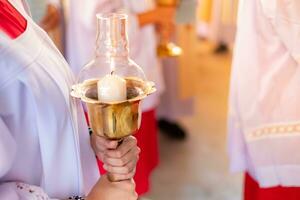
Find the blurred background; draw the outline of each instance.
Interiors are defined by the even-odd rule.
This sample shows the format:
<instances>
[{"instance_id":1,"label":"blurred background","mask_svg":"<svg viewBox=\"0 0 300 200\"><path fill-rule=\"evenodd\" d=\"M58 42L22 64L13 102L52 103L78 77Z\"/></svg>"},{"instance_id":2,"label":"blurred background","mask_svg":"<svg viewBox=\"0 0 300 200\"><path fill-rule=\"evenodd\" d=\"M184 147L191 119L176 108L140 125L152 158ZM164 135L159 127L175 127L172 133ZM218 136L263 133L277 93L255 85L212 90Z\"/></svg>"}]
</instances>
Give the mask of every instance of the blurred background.
<instances>
[{"instance_id":1,"label":"blurred background","mask_svg":"<svg viewBox=\"0 0 300 200\"><path fill-rule=\"evenodd\" d=\"M181 90L189 90L190 85L194 87L194 101L195 99L194 114L190 116L184 116L179 118L180 123L185 127L188 135L185 141L171 139L160 133L160 163L158 167L154 172L152 180L153 187L149 195L150 199L165 200L236 200L242 199L242 176L239 174L231 174L229 171L228 159L226 149L226 134L227 102L229 81L231 60L232 55L231 50L221 53L215 53L216 48L216 44L210 41L199 39L196 35L194 28L183 28L181 34L186 35L192 35L191 40L193 45L188 50L190 54L188 67L194 79L184 79L181 85Z\"/></svg>"},{"instance_id":2,"label":"blurred background","mask_svg":"<svg viewBox=\"0 0 300 200\"><path fill-rule=\"evenodd\" d=\"M162 64L162 68L166 85L165 91L162 95L160 105L157 109L157 123L159 130L159 163L150 176L150 187L141 195L141 199L158 200L236 200L241 199L243 178L241 174L230 174L226 149L226 143L227 103L232 53L236 28L236 20L238 0L181 0L172 5L176 11L173 35L168 39L181 48L182 54L175 56L162 55L158 57ZM29 0L33 18L40 24L44 21L49 24L45 28L61 52L66 53L66 40L68 40L66 32L67 26L70 16L70 1L64 0ZM59 21L58 25L54 26L54 20ZM60 18L54 18L58 13ZM112 2L119 0L108 0Z\"/></svg>"}]
</instances>

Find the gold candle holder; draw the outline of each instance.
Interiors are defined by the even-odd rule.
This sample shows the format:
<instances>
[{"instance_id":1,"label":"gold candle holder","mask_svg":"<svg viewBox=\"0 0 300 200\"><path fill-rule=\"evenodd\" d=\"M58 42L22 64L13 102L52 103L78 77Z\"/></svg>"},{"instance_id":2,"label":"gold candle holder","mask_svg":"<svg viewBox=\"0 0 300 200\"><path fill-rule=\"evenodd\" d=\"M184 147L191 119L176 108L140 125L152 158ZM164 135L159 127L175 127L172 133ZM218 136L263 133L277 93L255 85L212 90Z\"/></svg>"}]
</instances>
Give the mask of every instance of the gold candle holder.
<instances>
[{"instance_id":1,"label":"gold candle holder","mask_svg":"<svg viewBox=\"0 0 300 200\"><path fill-rule=\"evenodd\" d=\"M127 100L120 102L103 103L98 100L97 79L89 80L85 81L81 84L73 85L71 95L72 97L79 98L86 104L88 112L90 126L93 132L98 135L109 139L116 140L122 140L123 138L133 134L140 128L141 118L141 113L140 104L142 99L155 92L156 90L153 82L143 81L138 79L132 78L126 78L127 94Z\"/></svg>"},{"instance_id":2,"label":"gold candle holder","mask_svg":"<svg viewBox=\"0 0 300 200\"><path fill-rule=\"evenodd\" d=\"M176 44L169 41L161 38L160 44L158 45L157 50L157 55L160 57L177 57L181 55L182 53L182 48L177 45ZM171 7L175 7L179 4L179 0L157 0L157 5L160 6Z\"/></svg>"}]
</instances>

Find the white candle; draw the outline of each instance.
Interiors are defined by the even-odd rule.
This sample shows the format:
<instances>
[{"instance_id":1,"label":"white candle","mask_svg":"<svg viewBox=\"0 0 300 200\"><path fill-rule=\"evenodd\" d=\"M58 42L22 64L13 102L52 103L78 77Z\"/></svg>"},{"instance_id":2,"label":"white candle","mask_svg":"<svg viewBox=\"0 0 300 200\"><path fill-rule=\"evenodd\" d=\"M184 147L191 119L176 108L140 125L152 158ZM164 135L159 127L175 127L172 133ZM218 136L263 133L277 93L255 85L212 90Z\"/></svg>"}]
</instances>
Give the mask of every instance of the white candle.
<instances>
[{"instance_id":1,"label":"white candle","mask_svg":"<svg viewBox=\"0 0 300 200\"><path fill-rule=\"evenodd\" d=\"M127 99L126 80L116 75L106 75L106 76L99 80L98 83L98 97L99 101L106 103L109 103L119 101L123 101Z\"/></svg>"}]
</instances>

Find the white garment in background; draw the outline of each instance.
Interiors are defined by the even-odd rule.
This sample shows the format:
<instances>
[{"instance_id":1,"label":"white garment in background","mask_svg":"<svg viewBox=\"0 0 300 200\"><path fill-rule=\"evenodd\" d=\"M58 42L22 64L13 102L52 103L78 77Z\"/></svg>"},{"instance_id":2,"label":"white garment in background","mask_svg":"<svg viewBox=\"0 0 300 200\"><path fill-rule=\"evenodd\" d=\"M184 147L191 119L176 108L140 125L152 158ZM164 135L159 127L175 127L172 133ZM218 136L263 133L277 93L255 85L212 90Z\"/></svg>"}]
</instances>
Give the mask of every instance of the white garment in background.
<instances>
[{"instance_id":1,"label":"white garment in background","mask_svg":"<svg viewBox=\"0 0 300 200\"><path fill-rule=\"evenodd\" d=\"M10 1L26 18L28 23L25 32L16 39L12 40L7 38L4 34L0 32L0 153L0 200L38 200L48 196L52 199L66 199L70 196L87 194L99 178L99 174L94 154L90 146L89 134L82 109L79 103L70 97L70 88L74 81L73 75L64 59L44 31L37 26L25 12L20 0ZM33 193L28 190L33 190Z\"/></svg>"},{"instance_id":2,"label":"white garment in background","mask_svg":"<svg viewBox=\"0 0 300 200\"><path fill-rule=\"evenodd\" d=\"M209 26L209 37L212 41L217 42L217 43L222 42L229 45L233 44L235 36L236 30L236 22L237 8L239 0L213 0L213 2L211 18Z\"/></svg>"},{"instance_id":3,"label":"white garment in background","mask_svg":"<svg viewBox=\"0 0 300 200\"><path fill-rule=\"evenodd\" d=\"M125 10L125 12L129 14L129 40L130 56L144 71L148 79L155 82L158 90L155 94L151 95L144 100L142 105L143 111L146 111L155 108L158 104L160 94L164 91L164 86L160 63L159 62L156 53L156 47L157 43L154 25L147 25L143 27L139 27L136 14L147 11L154 6L153 1L145 0L97 0L99 1L91 0L72 0L70 4L67 39L67 58L72 69L77 75L85 64L93 58L95 50L96 26L96 14L99 13L115 12L121 10Z\"/></svg>"},{"instance_id":4,"label":"white garment in background","mask_svg":"<svg viewBox=\"0 0 300 200\"><path fill-rule=\"evenodd\" d=\"M300 187L300 156L299 152L300 142L300 30L300 0L242 0L239 7L238 28L233 65L230 100L229 127L229 150L231 162L231 169L235 171L246 170L258 181L261 187L286 186L295 186Z\"/></svg>"}]
</instances>

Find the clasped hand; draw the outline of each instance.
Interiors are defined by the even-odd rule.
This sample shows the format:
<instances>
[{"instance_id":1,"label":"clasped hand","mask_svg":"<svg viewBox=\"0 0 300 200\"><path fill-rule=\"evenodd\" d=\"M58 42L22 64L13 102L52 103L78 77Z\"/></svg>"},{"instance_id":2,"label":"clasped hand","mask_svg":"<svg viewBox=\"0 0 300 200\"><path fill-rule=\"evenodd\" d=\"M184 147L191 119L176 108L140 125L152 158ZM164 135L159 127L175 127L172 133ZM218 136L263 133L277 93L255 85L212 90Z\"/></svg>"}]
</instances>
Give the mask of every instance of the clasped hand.
<instances>
[{"instance_id":1,"label":"clasped hand","mask_svg":"<svg viewBox=\"0 0 300 200\"><path fill-rule=\"evenodd\" d=\"M99 159L104 163L103 168L112 175L114 180L127 180L132 178L135 174L136 165L139 158L140 149L137 145L137 141L135 137L131 136L125 138L119 146L119 141L113 140L109 140L103 137L93 134L91 137L91 143L95 153Z\"/></svg>"},{"instance_id":2,"label":"clasped hand","mask_svg":"<svg viewBox=\"0 0 300 200\"><path fill-rule=\"evenodd\" d=\"M94 186L91 191L88 195L86 199L89 200L130 200L137 200L138 197L135 191L135 184L132 178L134 177L137 162L139 157L140 150L137 145L137 140L132 135L124 139L121 144L117 141L108 140L95 134L92 134L91 139L91 144L94 151L98 158L104 163L104 167L110 174L114 180L118 180L118 182L112 182L108 179L107 175L103 175Z\"/></svg>"}]
</instances>

